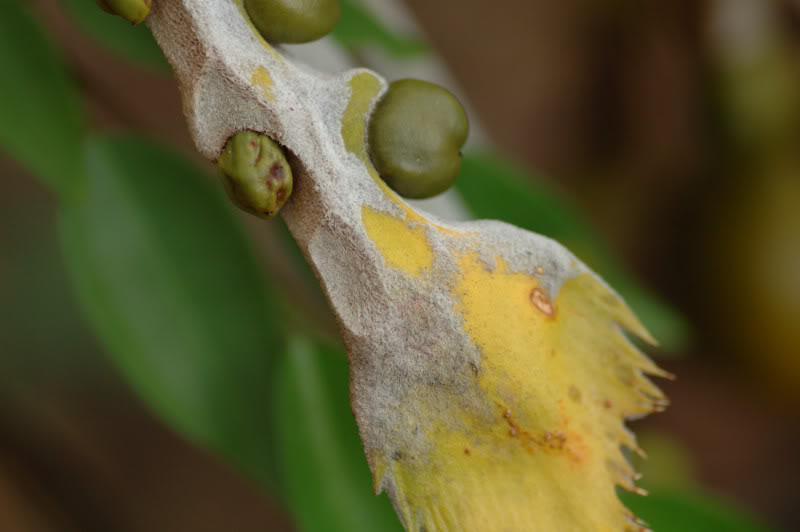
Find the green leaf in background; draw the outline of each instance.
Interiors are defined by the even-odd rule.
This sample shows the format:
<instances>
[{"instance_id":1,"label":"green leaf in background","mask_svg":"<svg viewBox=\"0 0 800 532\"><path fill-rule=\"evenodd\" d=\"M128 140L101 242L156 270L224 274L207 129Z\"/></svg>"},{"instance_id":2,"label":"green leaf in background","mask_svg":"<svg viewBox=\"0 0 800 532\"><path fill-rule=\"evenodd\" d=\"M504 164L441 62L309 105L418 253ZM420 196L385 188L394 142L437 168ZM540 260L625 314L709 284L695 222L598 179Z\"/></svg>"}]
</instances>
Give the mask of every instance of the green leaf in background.
<instances>
[{"instance_id":1,"label":"green leaf in background","mask_svg":"<svg viewBox=\"0 0 800 532\"><path fill-rule=\"evenodd\" d=\"M378 21L363 7L353 0L341 0L341 18L333 33L334 37L346 48L355 49L365 46L376 46L381 48L389 54L399 58L412 58L430 53L428 46L419 40L414 38L396 36Z\"/></svg>"},{"instance_id":2,"label":"green leaf in background","mask_svg":"<svg viewBox=\"0 0 800 532\"><path fill-rule=\"evenodd\" d=\"M348 388L349 376L347 362L342 348L325 348L304 338L290 339L287 355L274 377L276 432L279 436L278 453L283 471L283 491L300 530L307 532L401 532L402 528L386 496L375 497L371 477L350 406Z\"/></svg>"},{"instance_id":3,"label":"green leaf in background","mask_svg":"<svg viewBox=\"0 0 800 532\"><path fill-rule=\"evenodd\" d=\"M652 294L627 272L610 248L577 210L568 205L557 193L499 157L481 153L471 153L464 157L457 185L458 190L473 214L479 218L498 219L547 236L559 241L572 251L617 290L659 341L665 351L676 351L686 346L689 339L688 326L683 318Z\"/></svg>"},{"instance_id":4,"label":"green leaf in background","mask_svg":"<svg viewBox=\"0 0 800 532\"><path fill-rule=\"evenodd\" d=\"M149 30L144 24L133 26L122 18L107 13L97 6L95 0L63 0L69 12L75 19L81 28L102 44L117 53L128 58L141 65L150 67L159 70L168 71L169 66L162 52L156 43Z\"/></svg>"},{"instance_id":5,"label":"green leaf in background","mask_svg":"<svg viewBox=\"0 0 800 532\"><path fill-rule=\"evenodd\" d=\"M194 167L165 149L135 137L90 138L85 149L89 181L85 197L65 207L60 222L62 242L72 282L85 313L123 375L144 400L171 425L198 442L222 454L265 485L272 481L269 383L275 354L284 352L277 308L271 301L260 270L220 188Z\"/></svg>"},{"instance_id":6,"label":"green leaf in background","mask_svg":"<svg viewBox=\"0 0 800 532\"><path fill-rule=\"evenodd\" d=\"M74 194L83 180L81 148L84 131L84 122L77 92L67 74L65 66L45 32L20 3L7 0L0 0L3 10L0 20L0 65L2 69L0 76L0 149L8 153L62 195Z\"/></svg>"},{"instance_id":7,"label":"green leaf in background","mask_svg":"<svg viewBox=\"0 0 800 532\"><path fill-rule=\"evenodd\" d=\"M708 496L686 491L674 492L653 492L644 497L626 492L621 492L621 497L626 506L633 511L635 515L646 522L653 531L660 532L765 532L769 529L755 522L746 513L738 511L723 503Z\"/></svg>"}]
</instances>

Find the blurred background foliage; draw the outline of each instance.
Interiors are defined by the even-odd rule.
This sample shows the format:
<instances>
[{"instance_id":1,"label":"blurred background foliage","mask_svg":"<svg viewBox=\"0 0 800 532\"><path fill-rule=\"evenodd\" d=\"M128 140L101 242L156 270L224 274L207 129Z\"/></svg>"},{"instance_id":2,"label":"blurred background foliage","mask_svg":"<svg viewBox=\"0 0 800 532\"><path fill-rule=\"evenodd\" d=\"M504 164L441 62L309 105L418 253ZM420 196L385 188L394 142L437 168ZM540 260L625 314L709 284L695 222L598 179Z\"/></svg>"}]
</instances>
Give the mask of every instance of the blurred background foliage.
<instances>
[{"instance_id":1,"label":"blurred background foliage","mask_svg":"<svg viewBox=\"0 0 800 532\"><path fill-rule=\"evenodd\" d=\"M0 0L0 174L5 190L0 203L0 529L18 531L400 530L387 498L375 496L348 402L346 360L325 300L280 220L264 223L236 212L188 137L175 84L163 57L144 26L134 28L103 13L89 0ZM467 217L498 218L561 240L618 289L663 344L651 354L680 379L664 385L674 404L667 412L635 424L650 459L638 464L650 497L622 496L657 531L798 529L800 415L800 190L800 4L791 0L495 1L491 10L478 0L346 1L342 21L328 44L355 62L381 58L403 68L442 60L492 144L477 143L468 150L453 200ZM389 4L406 5L420 26L394 19Z\"/></svg>"}]
</instances>

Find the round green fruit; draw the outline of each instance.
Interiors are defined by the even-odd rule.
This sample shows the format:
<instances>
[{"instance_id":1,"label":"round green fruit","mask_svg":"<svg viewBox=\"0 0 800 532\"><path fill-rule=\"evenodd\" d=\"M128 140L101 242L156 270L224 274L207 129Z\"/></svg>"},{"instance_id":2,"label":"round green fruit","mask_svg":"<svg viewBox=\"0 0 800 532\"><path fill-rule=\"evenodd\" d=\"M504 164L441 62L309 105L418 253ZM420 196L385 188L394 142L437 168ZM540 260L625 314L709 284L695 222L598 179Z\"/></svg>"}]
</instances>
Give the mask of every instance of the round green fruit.
<instances>
[{"instance_id":1,"label":"round green fruit","mask_svg":"<svg viewBox=\"0 0 800 532\"><path fill-rule=\"evenodd\" d=\"M392 189L402 196L414 199L429 198L447 190L456 181L461 165L461 151L469 132L468 118L463 107L453 94L436 84L418 80L409 79L394 82L376 107L370 120L369 133L370 157L379 174Z\"/></svg>"},{"instance_id":2,"label":"round green fruit","mask_svg":"<svg viewBox=\"0 0 800 532\"><path fill-rule=\"evenodd\" d=\"M271 43L305 43L319 39L332 31L339 20L340 14L340 0L244 0L244 6L253 24L267 41Z\"/></svg>"},{"instance_id":3,"label":"round green fruit","mask_svg":"<svg viewBox=\"0 0 800 532\"><path fill-rule=\"evenodd\" d=\"M95 0L101 8L109 13L120 16L135 25L144 21L149 14L152 7L152 0Z\"/></svg>"},{"instance_id":4,"label":"round green fruit","mask_svg":"<svg viewBox=\"0 0 800 532\"><path fill-rule=\"evenodd\" d=\"M228 141L218 161L218 166L221 171L226 191L233 202L242 209L261 218L269 218L275 215L290 197L293 187L293 178L292 171L279 145L265 135L249 131L238 132Z\"/></svg>"}]
</instances>

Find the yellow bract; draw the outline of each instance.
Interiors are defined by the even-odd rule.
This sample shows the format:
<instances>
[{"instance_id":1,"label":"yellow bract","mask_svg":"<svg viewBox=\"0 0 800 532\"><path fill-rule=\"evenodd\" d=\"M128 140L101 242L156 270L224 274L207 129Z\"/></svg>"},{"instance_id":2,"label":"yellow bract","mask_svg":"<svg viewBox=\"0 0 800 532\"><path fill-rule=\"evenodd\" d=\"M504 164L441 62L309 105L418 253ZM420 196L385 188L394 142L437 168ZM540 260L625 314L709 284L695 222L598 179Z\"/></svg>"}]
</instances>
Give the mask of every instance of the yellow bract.
<instances>
[{"instance_id":1,"label":"yellow bract","mask_svg":"<svg viewBox=\"0 0 800 532\"><path fill-rule=\"evenodd\" d=\"M390 468L396 485L395 502L409 530L446 531L571 530L602 531L641 530L640 526L618 500L614 487L618 485L634 490L633 473L621 451L621 444L636 448L631 436L622 425L623 417L649 412L663 405L663 395L641 375L641 371L660 372L630 344L616 324L620 324L646 337L646 332L617 297L589 273L566 282L552 302L535 276L512 272L499 256L493 270L472 253L461 257L458 281L453 289L466 331L482 352L481 368L476 367L478 394L490 405L464 405L455 400L409 406L409 412L429 411L439 421L426 429L431 452L411 460L377 459L376 481Z\"/></svg>"},{"instance_id":2,"label":"yellow bract","mask_svg":"<svg viewBox=\"0 0 800 532\"><path fill-rule=\"evenodd\" d=\"M667 400L643 374L667 376L633 346L624 330L652 343L653 339L615 293L590 272L562 279L556 294L549 294L542 266L515 272L501 253L488 262L477 250L484 249L480 233L461 233L437 226L412 210L381 182L369 161L364 140L366 116L382 85L370 74L357 74L351 81L352 97L344 117L342 134L346 149L360 157L391 203L402 208L404 219L362 205L362 221L368 236L389 266L400 270L423 291L435 285L449 287L454 313L461 318L463 331L480 354L480 364L473 367L474 378L461 388L433 387L424 382L408 382L410 401L401 405L401 419L408 420L409 430L422 432L426 443L409 457L395 451L390 457L376 447L367 450L377 488L386 487L407 529L417 531L601 531L642 530L641 526L616 497L617 485L636 491L635 474L623 454L622 446L637 450L633 436L624 428L624 420L664 408ZM426 236L431 228L439 235L434 249ZM430 346L431 356L448 344Z\"/></svg>"}]
</instances>

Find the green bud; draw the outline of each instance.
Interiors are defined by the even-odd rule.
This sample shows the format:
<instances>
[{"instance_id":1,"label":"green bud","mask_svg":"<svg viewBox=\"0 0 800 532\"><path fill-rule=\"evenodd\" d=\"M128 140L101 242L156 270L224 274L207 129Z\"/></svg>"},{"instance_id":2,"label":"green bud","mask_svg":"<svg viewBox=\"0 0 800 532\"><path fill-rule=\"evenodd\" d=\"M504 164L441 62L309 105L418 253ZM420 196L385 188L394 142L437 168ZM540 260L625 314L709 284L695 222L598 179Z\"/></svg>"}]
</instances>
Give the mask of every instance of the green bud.
<instances>
[{"instance_id":1,"label":"green bud","mask_svg":"<svg viewBox=\"0 0 800 532\"><path fill-rule=\"evenodd\" d=\"M455 182L461 167L461 150L468 136L469 124L465 110L453 94L438 85L420 80L407 79L394 82L376 107L370 120L369 133L370 157L379 174L390 187L402 196L415 199L429 198L447 190Z\"/></svg>"},{"instance_id":2,"label":"green bud","mask_svg":"<svg viewBox=\"0 0 800 532\"><path fill-rule=\"evenodd\" d=\"M95 0L101 8L109 13L120 16L135 25L144 21L150 12L153 0Z\"/></svg>"},{"instance_id":3,"label":"green bud","mask_svg":"<svg viewBox=\"0 0 800 532\"><path fill-rule=\"evenodd\" d=\"M244 6L252 22L266 40L271 43L304 43L316 40L330 33L338 22L340 15L340 0L244 0Z\"/></svg>"},{"instance_id":4,"label":"green bud","mask_svg":"<svg viewBox=\"0 0 800 532\"><path fill-rule=\"evenodd\" d=\"M221 171L226 191L233 202L242 209L261 218L269 218L275 215L289 198L293 188L293 180L292 171L279 145L265 135L249 131L242 131L233 136L226 145L218 161L218 166Z\"/></svg>"}]
</instances>

